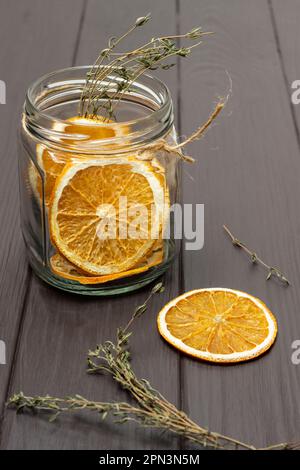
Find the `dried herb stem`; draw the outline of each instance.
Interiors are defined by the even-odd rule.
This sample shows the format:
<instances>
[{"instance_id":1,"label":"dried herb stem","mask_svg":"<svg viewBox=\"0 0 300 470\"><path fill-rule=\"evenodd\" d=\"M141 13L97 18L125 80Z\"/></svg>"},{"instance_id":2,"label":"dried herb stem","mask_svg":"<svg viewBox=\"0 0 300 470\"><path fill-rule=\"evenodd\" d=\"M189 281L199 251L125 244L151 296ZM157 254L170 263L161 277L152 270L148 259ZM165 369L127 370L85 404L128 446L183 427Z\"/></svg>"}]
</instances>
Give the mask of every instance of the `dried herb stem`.
<instances>
[{"instance_id":1,"label":"dried herb stem","mask_svg":"<svg viewBox=\"0 0 300 470\"><path fill-rule=\"evenodd\" d=\"M148 14L143 17L137 19L134 25L133 25L122 35L118 38L110 38L108 48L102 50L98 56L87 77L86 83L84 87L81 95L79 113L80 117L84 115L84 108L86 97L87 92L89 97L95 88L97 81L95 71L100 68L105 59L109 57L110 53L128 36L137 28L144 25L150 20L151 16L152 15ZM92 76L95 75L95 79L90 82L90 77L94 77Z\"/></svg>"},{"instance_id":2,"label":"dried herb stem","mask_svg":"<svg viewBox=\"0 0 300 470\"><path fill-rule=\"evenodd\" d=\"M248 248L246 244L235 237L226 225L222 225L224 229L230 237L233 245L240 248L249 255L250 259L252 263L258 263L268 270L268 274L266 278L268 280L273 277L275 277L288 286L290 283L283 273L276 267L269 265L260 258L257 253Z\"/></svg>"},{"instance_id":3,"label":"dried herb stem","mask_svg":"<svg viewBox=\"0 0 300 470\"><path fill-rule=\"evenodd\" d=\"M79 109L79 115L96 119L98 111L101 107L103 117L107 119L114 118L115 109L124 93L130 90L131 85L147 70L154 70L158 68L167 69L175 64L167 64L164 62L174 56L185 57L189 54L193 48L201 44L201 41L187 47L176 47L176 39L185 39L193 41L204 35L211 34L210 32L204 32L199 28L194 28L185 34L165 36L154 38L137 48L133 50L121 53L115 51L116 47L129 35L137 28L147 23L150 19L150 14L140 18L125 33L118 38L111 38L106 48L101 51L90 71L87 75L87 80L82 92ZM116 76L118 79L116 83Z\"/></svg>"},{"instance_id":4,"label":"dried herb stem","mask_svg":"<svg viewBox=\"0 0 300 470\"><path fill-rule=\"evenodd\" d=\"M175 410L165 408L159 403L155 404L160 408L153 412L153 404L151 409L137 407L125 402L121 402L115 403L91 401L79 395L72 397L60 398L48 396L39 396L35 397L25 396L22 392L12 396L9 401L9 406L16 408L18 412L26 409L36 411L44 411L51 412L50 421L54 421L61 413L72 412L83 410L97 412L104 420L110 412L118 424L133 421L146 427L152 427L166 430L178 434L183 435L196 444L211 446L215 448L225 448L226 443L252 450L253 448L244 444L237 440L225 437L224 445L220 443L221 435L214 433L209 433L190 420L182 413L175 409Z\"/></svg>"},{"instance_id":5,"label":"dried herb stem","mask_svg":"<svg viewBox=\"0 0 300 470\"><path fill-rule=\"evenodd\" d=\"M152 66L150 61L147 66L141 67L138 69L136 69L132 79L128 81L126 85L122 90L122 94L121 94L117 92L116 93L112 95L111 100L113 103L116 98L118 95L118 99L112 107L112 115L114 115L115 109L118 104L122 98L122 95L128 91L135 80L136 81L141 76L149 69L153 70L153 64ZM163 61L170 58L175 56L178 55L178 51L175 51L168 54L164 55L160 58L155 61L155 65L156 67ZM201 41L189 47L189 50L194 49L192 48L196 47L202 43L202 41Z\"/></svg>"},{"instance_id":6,"label":"dried herb stem","mask_svg":"<svg viewBox=\"0 0 300 470\"><path fill-rule=\"evenodd\" d=\"M164 398L159 395L153 400L153 393L158 393L151 389L151 405L146 405L145 407L135 406L125 402L103 402L91 401L80 395L71 396L64 398L53 397L48 395L44 396L26 396L21 392L12 396L9 401L8 405L15 408L18 412L25 410L48 412L52 413L48 421L53 422L63 413L81 411L88 411L95 412L101 416L103 421L110 413L117 423L122 424L133 421L145 427L155 428L171 432L184 437L195 444L206 447L210 447L218 449L273 450L294 450L299 449L299 443L295 443L291 444L283 443L263 448L255 448L254 446L248 445L238 440L218 433L210 432L206 429L201 427L188 418L185 414L169 403ZM132 393L131 394L138 402L139 396ZM148 396L144 396L141 400L146 400Z\"/></svg>"}]
</instances>

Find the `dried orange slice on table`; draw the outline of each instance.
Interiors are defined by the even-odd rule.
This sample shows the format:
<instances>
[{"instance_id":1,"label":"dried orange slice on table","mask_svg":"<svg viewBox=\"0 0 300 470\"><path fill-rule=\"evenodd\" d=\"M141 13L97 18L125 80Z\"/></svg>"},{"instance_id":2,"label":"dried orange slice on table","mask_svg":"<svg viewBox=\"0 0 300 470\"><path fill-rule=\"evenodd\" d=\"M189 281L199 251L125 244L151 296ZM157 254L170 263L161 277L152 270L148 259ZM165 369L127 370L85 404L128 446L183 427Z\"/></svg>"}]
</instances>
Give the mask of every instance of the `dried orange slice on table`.
<instances>
[{"instance_id":1,"label":"dried orange slice on table","mask_svg":"<svg viewBox=\"0 0 300 470\"><path fill-rule=\"evenodd\" d=\"M275 317L262 301L246 293L234 290L222 288L210 288L191 291L176 298L167 304L158 315L158 328L161 335L167 341L178 349L194 357L211 362L226 363L240 362L255 358L269 349L274 342L277 334L277 323Z\"/></svg>"},{"instance_id":2,"label":"dried orange slice on table","mask_svg":"<svg viewBox=\"0 0 300 470\"><path fill-rule=\"evenodd\" d=\"M156 168L154 163L144 162L132 157L106 157L102 159L89 160L73 164L67 164L56 182L52 195L50 207L50 228L52 240L60 253L78 268L92 275L107 275L127 271L136 266L149 252L156 241L155 236L160 238L166 218L165 213L165 178L161 171L160 166ZM148 209L141 216L137 238L129 233L137 213L131 209L142 207ZM114 231L105 236L105 226ZM126 236L120 232L120 227L124 227Z\"/></svg>"}]
</instances>

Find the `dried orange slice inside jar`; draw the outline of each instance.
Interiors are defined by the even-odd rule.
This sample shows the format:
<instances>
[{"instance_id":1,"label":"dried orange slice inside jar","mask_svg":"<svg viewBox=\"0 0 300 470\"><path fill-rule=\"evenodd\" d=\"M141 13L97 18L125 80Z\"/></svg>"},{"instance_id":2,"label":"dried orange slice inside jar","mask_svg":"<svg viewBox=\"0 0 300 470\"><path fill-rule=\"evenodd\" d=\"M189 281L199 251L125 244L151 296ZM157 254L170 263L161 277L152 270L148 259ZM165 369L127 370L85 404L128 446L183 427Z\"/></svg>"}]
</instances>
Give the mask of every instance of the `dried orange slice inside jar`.
<instances>
[{"instance_id":1,"label":"dried orange slice inside jar","mask_svg":"<svg viewBox=\"0 0 300 470\"><path fill-rule=\"evenodd\" d=\"M110 158L91 160L77 164L67 164L57 180L52 193L50 213L50 231L53 242L61 254L76 266L88 273L95 275L106 275L123 272L133 268L149 253L157 238L161 236L163 222L165 197L163 181L160 174L156 175L154 166L150 163L128 158ZM131 226L137 217L137 206L147 211L139 217L139 227ZM133 233L137 228L137 234L130 233L131 227Z\"/></svg>"}]
</instances>

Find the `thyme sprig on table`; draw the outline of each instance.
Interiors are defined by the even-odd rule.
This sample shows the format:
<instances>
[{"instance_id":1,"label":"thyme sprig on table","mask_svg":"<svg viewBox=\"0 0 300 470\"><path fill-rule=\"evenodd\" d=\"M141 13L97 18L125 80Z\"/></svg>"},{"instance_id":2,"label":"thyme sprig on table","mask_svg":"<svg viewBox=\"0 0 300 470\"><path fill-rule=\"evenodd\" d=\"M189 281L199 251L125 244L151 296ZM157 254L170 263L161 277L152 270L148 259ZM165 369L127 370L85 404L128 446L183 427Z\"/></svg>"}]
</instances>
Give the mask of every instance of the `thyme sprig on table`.
<instances>
[{"instance_id":1,"label":"thyme sprig on table","mask_svg":"<svg viewBox=\"0 0 300 470\"><path fill-rule=\"evenodd\" d=\"M256 263L260 264L267 269L268 273L266 279L267 281L273 277L277 278L286 285L289 286L290 282L286 277L277 267L271 266L264 262L257 254L257 253L248 248L246 244L238 239L234 236L226 225L222 225L224 229L230 237L233 245L240 248L248 254L252 263Z\"/></svg>"},{"instance_id":2,"label":"thyme sprig on table","mask_svg":"<svg viewBox=\"0 0 300 470\"><path fill-rule=\"evenodd\" d=\"M184 34L155 37L146 43L135 49L124 52L116 52L117 46L135 30L143 26L151 19L151 14L138 18L132 26L123 34L119 37L114 37L109 39L107 47L102 50L87 75L87 79L81 95L79 110L79 115L96 119L100 109L103 118L110 119L115 118L115 109L124 94L129 91L132 84L142 75L148 70L152 71L159 68L167 70L176 64L168 60L176 57L186 57L191 53L192 49L201 44L201 40L193 44L183 47L176 44L177 40L187 40L194 41L200 38L204 35L212 33L202 31L200 27L196 27Z\"/></svg>"},{"instance_id":3,"label":"thyme sprig on table","mask_svg":"<svg viewBox=\"0 0 300 470\"><path fill-rule=\"evenodd\" d=\"M163 292L163 283L158 283L151 291L144 303L136 308L131 318L125 327L117 329L116 342L107 341L88 353L88 372L94 374L106 372L129 394L136 404L125 402L102 402L92 401L78 394L63 398L59 398L48 395L31 397L25 395L21 392L14 395L8 400L8 405L20 412L26 409L34 411L46 411L51 413L50 421L54 421L61 413L81 410L95 412L104 419L110 414L117 423L136 422L144 427L148 427L170 432L183 437L195 445L219 449L234 449L259 450L255 447L230 437L210 431L191 420L186 414L171 403L156 390L151 385L147 380L138 378L131 367L131 357L129 349L130 328L134 320L141 316L147 310L148 304L154 294ZM268 447L261 450L271 450L294 449L299 448L299 443L292 444L282 443Z\"/></svg>"}]
</instances>

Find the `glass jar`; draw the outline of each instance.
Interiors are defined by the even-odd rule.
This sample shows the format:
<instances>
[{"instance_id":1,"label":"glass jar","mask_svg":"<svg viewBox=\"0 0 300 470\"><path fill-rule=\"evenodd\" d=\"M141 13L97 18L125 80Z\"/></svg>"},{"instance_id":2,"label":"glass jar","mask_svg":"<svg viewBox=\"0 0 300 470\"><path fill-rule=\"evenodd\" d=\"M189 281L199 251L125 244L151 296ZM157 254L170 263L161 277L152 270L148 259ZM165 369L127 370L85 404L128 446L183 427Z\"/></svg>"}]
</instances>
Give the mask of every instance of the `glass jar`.
<instances>
[{"instance_id":1,"label":"glass jar","mask_svg":"<svg viewBox=\"0 0 300 470\"><path fill-rule=\"evenodd\" d=\"M130 92L123 93L116 109L116 121L107 121L100 117L96 120L78 118L79 103L89 67L74 67L53 72L37 80L28 90L24 106L20 136L19 162L21 209L21 225L30 264L37 275L48 283L66 291L89 295L108 295L130 291L150 283L167 269L176 254L176 243L172 235L174 222L170 220L171 207L177 201L178 179L178 155L165 150L164 143L170 146L176 143L173 121L173 106L168 89L161 81L148 75L143 76L131 86ZM108 93L116 93L119 77L110 75Z\"/></svg>"}]
</instances>

